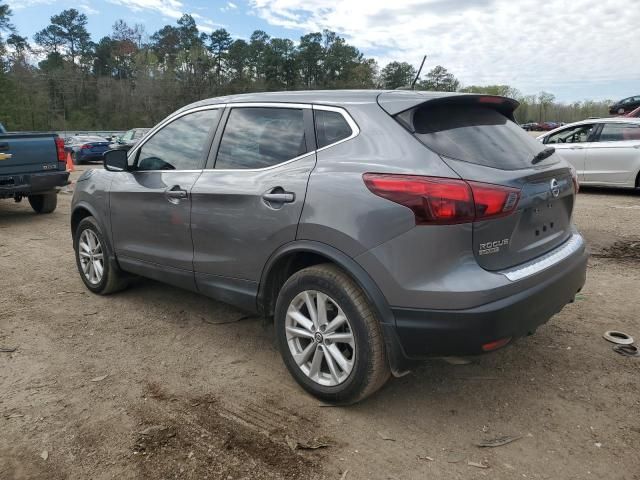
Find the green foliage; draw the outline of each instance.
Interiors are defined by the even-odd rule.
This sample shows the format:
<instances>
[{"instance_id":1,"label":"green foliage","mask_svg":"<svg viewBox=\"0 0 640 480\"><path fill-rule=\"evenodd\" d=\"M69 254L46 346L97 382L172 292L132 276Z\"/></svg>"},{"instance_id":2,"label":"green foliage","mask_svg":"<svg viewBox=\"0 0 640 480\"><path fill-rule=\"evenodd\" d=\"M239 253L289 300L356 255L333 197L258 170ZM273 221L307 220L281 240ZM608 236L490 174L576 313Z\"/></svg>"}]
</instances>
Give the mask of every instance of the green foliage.
<instances>
[{"instance_id":1,"label":"green foliage","mask_svg":"<svg viewBox=\"0 0 640 480\"><path fill-rule=\"evenodd\" d=\"M11 12L7 5L0 4L0 121L14 130L86 129L126 129L138 126L152 126L178 107L203 98L243 92L274 90L353 88L407 88L416 76L416 69L407 62L390 62L380 73L375 59L365 58L360 51L334 32L327 30L306 34L297 42L284 38L273 38L261 30L254 31L248 40L234 39L223 27L208 34L200 32L193 17L185 14L173 25L167 25L147 36L142 25L130 25L120 19L114 24L111 34L93 43L87 30L87 16L72 8L51 17L51 22L33 36L39 50L31 52L27 39L19 36L10 22ZM564 105L556 103L553 95L543 92L525 97L509 85L469 86L462 88L452 73L442 66L436 66L417 83L416 89L483 93L517 98L521 104L515 115L519 121L570 121L607 113L605 102L586 102ZM35 58L41 59L35 67Z\"/></svg>"},{"instance_id":2,"label":"green foliage","mask_svg":"<svg viewBox=\"0 0 640 480\"><path fill-rule=\"evenodd\" d=\"M409 87L414 79L417 73L416 69L406 62L401 62L393 61L383 68L381 74L381 82L383 87L389 89L395 89L405 87Z\"/></svg>"}]
</instances>

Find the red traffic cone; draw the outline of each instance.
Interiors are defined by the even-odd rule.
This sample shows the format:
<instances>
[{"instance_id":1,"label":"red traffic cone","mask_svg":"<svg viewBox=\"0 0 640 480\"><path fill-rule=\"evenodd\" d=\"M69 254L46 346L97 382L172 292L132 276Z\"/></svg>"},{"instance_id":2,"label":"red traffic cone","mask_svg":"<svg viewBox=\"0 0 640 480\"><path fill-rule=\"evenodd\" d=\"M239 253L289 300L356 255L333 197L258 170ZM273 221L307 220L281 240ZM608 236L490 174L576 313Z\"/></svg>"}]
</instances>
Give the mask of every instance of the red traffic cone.
<instances>
[{"instance_id":1,"label":"red traffic cone","mask_svg":"<svg viewBox=\"0 0 640 480\"><path fill-rule=\"evenodd\" d=\"M74 172L75 170L74 164L72 160L71 153L69 152L67 152L66 165L66 170L70 172Z\"/></svg>"}]
</instances>

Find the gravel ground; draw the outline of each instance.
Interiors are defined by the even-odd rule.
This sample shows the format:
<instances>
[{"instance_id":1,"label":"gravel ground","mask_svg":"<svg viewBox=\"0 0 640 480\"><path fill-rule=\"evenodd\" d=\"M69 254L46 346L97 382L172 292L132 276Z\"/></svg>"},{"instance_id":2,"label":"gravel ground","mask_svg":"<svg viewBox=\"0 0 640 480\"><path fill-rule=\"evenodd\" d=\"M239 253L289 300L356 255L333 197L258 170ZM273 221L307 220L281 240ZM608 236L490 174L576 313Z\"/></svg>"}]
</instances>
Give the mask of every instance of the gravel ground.
<instances>
[{"instance_id":1,"label":"gravel ground","mask_svg":"<svg viewBox=\"0 0 640 480\"><path fill-rule=\"evenodd\" d=\"M453 365L441 360L430 361L403 378L393 380L375 396L357 406L325 408L301 390L288 375L275 348L270 325L221 303L152 281L140 280L128 290L107 298L92 295L84 287L76 271L68 226L70 195L59 195L59 208L51 215L35 216L27 203L0 202L0 347L17 347L14 352L0 352L0 479L116 478L255 479L419 479L423 478L640 479L640 359L621 357L601 336L606 329L620 329L640 338L640 193L592 190L580 192L574 218L592 248L587 284L580 296L533 336L465 365ZM511 443L493 448L479 448L475 443L505 436L520 437Z\"/></svg>"}]
</instances>

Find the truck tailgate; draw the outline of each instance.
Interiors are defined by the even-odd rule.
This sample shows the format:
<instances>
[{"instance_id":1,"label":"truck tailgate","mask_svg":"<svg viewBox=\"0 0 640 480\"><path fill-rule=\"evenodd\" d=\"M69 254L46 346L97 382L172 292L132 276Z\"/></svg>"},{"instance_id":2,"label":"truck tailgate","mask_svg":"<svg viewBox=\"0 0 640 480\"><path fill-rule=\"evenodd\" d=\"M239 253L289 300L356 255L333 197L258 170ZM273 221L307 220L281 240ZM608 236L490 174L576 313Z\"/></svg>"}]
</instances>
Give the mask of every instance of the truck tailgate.
<instances>
[{"instance_id":1,"label":"truck tailgate","mask_svg":"<svg viewBox=\"0 0 640 480\"><path fill-rule=\"evenodd\" d=\"M29 173L35 173L58 169L57 152L55 141L55 134L0 134L0 176L5 175Z\"/></svg>"}]
</instances>

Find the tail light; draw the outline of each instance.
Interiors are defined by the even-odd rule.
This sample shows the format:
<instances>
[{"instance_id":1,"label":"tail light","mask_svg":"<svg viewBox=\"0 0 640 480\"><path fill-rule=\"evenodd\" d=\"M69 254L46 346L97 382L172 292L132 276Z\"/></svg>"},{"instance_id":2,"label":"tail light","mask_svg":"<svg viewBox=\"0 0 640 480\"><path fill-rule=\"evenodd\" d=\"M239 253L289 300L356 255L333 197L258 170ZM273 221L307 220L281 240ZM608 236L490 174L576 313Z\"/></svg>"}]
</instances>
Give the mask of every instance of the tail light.
<instances>
[{"instance_id":1,"label":"tail light","mask_svg":"<svg viewBox=\"0 0 640 480\"><path fill-rule=\"evenodd\" d=\"M87 150L92 148L91 145L87 144L85 144L80 147L82 151L83 150Z\"/></svg>"},{"instance_id":2,"label":"tail light","mask_svg":"<svg viewBox=\"0 0 640 480\"><path fill-rule=\"evenodd\" d=\"M449 224L458 224L495 218L511 214L516 208L520 194L518 189L502 186L456 179L407 175L366 173L363 177L365 183L369 190L381 197L410 208L415 216L416 225Z\"/></svg>"},{"instance_id":3,"label":"tail light","mask_svg":"<svg viewBox=\"0 0 640 480\"><path fill-rule=\"evenodd\" d=\"M63 162L66 160L65 147L64 141L61 137L56 137L55 140L56 149L57 153L57 159L59 162Z\"/></svg>"}]
</instances>

